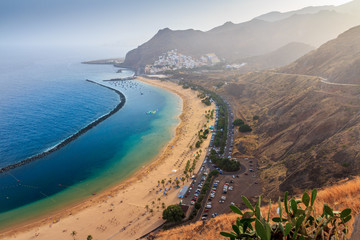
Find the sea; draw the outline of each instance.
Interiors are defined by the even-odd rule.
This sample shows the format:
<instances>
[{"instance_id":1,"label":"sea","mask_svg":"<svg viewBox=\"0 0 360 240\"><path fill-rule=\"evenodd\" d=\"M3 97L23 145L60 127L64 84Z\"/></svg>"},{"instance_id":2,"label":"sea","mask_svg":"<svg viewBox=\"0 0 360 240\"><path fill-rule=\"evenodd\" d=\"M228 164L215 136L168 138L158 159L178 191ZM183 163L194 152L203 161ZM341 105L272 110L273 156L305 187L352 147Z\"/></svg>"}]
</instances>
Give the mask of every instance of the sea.
<instances>
[{"instance_id":1,"label":"sea","mask_svg":"<svg viewBox=\"0 0 360 240\"><path fill-rule=\"evenodd\" d=\"M118 90L126 96L126 102L123 108L64 147L42 158L28 164L0 174L0 229L41 217L70 205L79 203L119 183L154 159L173 137L179 121L178 117L181 112L182 102L178 96L163 89L135 80L116 82L102 81L134 75L130 69L124 69L118 74L119 69L111 65L80 64L86 58L71 51L40 51L5 49L0 56L0 168L19 162L27 158L48 150L116 107L120 100L119 95L112 90L87 81L89 79ZM149 110L156 114L148 114Z\"/></svg>"}]
</instances>

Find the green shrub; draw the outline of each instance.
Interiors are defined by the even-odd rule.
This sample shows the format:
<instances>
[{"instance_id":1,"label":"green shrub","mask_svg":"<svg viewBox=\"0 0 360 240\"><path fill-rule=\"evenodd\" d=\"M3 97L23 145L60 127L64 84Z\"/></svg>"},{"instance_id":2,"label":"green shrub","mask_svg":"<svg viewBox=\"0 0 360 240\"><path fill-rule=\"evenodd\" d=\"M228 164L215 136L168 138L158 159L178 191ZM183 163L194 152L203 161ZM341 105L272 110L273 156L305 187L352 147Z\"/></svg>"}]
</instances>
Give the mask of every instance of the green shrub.
<instances>
[{"instance_id":1,"label":"green shrub","mask_svg":"<svg viewBox=\"0 0 360 240\"><path fill-rule=\"evenodd\" d=\"M197 209L194 208L189 217L189 220L192 220L197 214Z\"/></svg>"},{"instance_id":2,"label":"green shrub","mask_svg":"<svg viewBox=\"0 0 360 240\"><path fill-rule=\"evenodd\" d=\"M314 239L346 239L347 229L346 223L351 219L351 209L347 208L340 212L335 212L326 204L323 205L322 213L320 216L314 206L314 202L318 191L314 189L310 197L306 191L303 195L301 200L292 198L288 201L288 194L286 191L283 204L280 199L278 201L278 217L275 217L271 220L275 223L270 225L270 215L271 203L270 201L268 215L263 217L260 210L261 200L261 195L255 207L253 207L248 199L244 196L242 196L243 201L250 210L244 213L234 205L230 206L231 210L241 216L237 218L236 222L231 228L235 231L227 232L221 232L220 234L233 240L238 239L274 240L281 239L307 240Z\"/></svg>"},{"instance_id":3,"label":"green shrub","mask_svg":"<svg viewBox=\"0 0 360 240\"><path fill-rule=\"evenodd\" d=\"M209 129L205 129L203 133L204 135L208 135L209 133Z\"/></svg>"},{"instance_id":4,"label":"green shrub","mask_svg":"<svg viewBox=\"0 0 360 240\"><path fill-rule=\"evenodd\" d=\"M169 205L163 212L163 216L162 218L168 222L180 222L184 217L184 213L182 209L179 205Z\"/></svg>"},{"instance_id":5,"label":"green shrub","mask_svg":"<svg viewBox=\"0 0 360 240\"><path fill-rule=\"evenodd\" d=\"M212 149L209 157L214 164L220 168L226 171L231 172L237 171L239 170L241 165L240 164L238 161L232 159L222 158L217 155L215 150Z\"/></svg>"},{"instance_id":6,"label":"green shrub","mask_svg":"<svg viewBox=\"0 0 360 240\"><path fill-rule=\"evenodd\" d=\"M201 204L198 202L196 202L195 205L195 209L197 209L197 210L201 208Z\"/></svg>"},{"instance_id":7,"label":"green shrub","mask_svg":"<svg viewBox=\"0 0 360 240\"><path fill-rule=\"evenodd\" d=\"M233 125L236 126L240 126L244 124L245 124L243 120L241 119L236 119L233 121Z\"/></svg>"},{"instance_id":8,"label":"green shrub","mask_svg":"<svg viewBox=\"0 0 360 240\"><path fill-rule=\"evenodd\" d=\"M204 99L203 98L202 103L203 103L208 106L212 105L211 104L210 98L208 97Z\"/></svg>"},{"instance_id":9,"label":"green shrub","mask_svg":"<svg viewBox=\"0 0 360 240\"><path fill-rule=\"evenodd\" d=\"M252 129L249 125L245 124L244 124L240 126L239 129L240 132L251 132L252 130Z\"/></svg>"}]
</instances>

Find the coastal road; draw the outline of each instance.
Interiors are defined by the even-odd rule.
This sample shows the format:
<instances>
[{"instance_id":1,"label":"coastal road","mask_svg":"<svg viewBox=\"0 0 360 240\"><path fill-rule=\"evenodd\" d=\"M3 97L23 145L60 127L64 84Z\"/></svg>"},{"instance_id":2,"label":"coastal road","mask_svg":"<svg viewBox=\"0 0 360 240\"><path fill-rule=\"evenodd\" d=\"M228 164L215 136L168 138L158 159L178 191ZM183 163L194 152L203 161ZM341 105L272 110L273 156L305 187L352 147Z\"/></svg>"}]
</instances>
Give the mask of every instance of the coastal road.
<instances>
[{"instance_id":1,"label":"coastal road","mask_svg":"<svg viewBox=\"0 0 360 240\"><path fill-rule=\"evenodd\" d=\"M329 82L328 79L318 76L307 75L299 74L282 73L276 72L269 72L276 75L293 76L299 76L308 77L319 78L322 83L330 85L341 86L359 87L360 87L360 84L351 84L341 83Z\"/></svg>"}]
</instances>

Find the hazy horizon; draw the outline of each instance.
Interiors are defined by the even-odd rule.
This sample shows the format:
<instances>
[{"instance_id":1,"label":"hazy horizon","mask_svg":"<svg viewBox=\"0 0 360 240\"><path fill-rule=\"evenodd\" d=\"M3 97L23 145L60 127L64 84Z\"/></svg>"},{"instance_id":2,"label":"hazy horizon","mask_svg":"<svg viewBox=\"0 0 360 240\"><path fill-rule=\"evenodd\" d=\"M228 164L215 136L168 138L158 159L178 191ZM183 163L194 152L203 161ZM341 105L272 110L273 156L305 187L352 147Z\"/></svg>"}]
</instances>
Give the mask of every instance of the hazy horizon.
<instances>
[{"instance_id":1,"label":"hazy horizon","mask_svg":"<svg viewBox=\"0 0 360 240\"><path fill-rule=\"evenodd\" d=\"M195 3L188 0L180 2L171 2L160 0L150 2L145 0L127 1L89 1L81 0L77 1L63 0L46 1L42 0L30 0L24 1L2 0L0 4L0 47L12 46L17 47L63 47L98 48L96 52L104 52L103 57L122 57L130 50L150 39L158 30L168 27L175 30L182 29L193 29L206 31L230 21L237 23L248 21L260 15L273 11L287 12L309 6L340 5L351 1L347 0L319 0L293 1L285 0L269 1L261 0L243 1L229 0L225 2L219 2L212 0L200 0Z\"/></svg>"}]
</instances>

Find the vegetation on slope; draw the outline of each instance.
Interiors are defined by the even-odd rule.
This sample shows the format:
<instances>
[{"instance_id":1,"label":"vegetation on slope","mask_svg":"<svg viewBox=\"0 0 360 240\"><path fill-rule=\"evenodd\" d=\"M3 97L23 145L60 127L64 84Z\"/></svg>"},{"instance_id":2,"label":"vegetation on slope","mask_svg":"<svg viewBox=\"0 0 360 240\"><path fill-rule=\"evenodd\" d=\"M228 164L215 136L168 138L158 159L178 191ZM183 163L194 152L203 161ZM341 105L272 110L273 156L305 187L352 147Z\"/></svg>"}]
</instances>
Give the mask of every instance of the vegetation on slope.
<instances>
[{"instance_id":1,"label":"vegetation on slope","mask_svg":"<svg viewBox=\"0 0 360 240\"><path fill-rule=\"evenodd\" d=\"M352 217L350 208L346 208L340 212L336 212L328 205L324 203L321 216L319 209L314 208L317 192L315 188L310 195L305 191L301 199L288 198L288 192L285 193L283 203L279 197L277 205L277 217L270 218L271 206L270 202L268 214L263 216L261 210L261 196L254 208L246 196L241 196L249 211L243 213L240 209L232 205L230 207L233 212L241 216L236 219L236 223L232 225L233 231L227 232L221 232L220 234L233 240L237 239L272 240L283 240L288 239L299 240L332 239L345 240L348 229L346 224Z\"/></svg>"},{"instance_id":2,"label":"vegetation on slope","mask_svg":"<svg viewBox=\"0 0 360 240\"><path fill-rule=\"evenodd\" d=\"M216 240L221 239L218 234L223 231L233 231L232 225L236 220L239 215L234 213L230 213L228 214L224 214L212 219L205 223L201 221L188 225L165 231L160 232L155 235L155 240L201 240L199 239ZM352 209L352 219L348 222L349 230L348 238L352 231L352 225L354 221L354 217L360 212L360 178L358 178L329 187L327 187L322 190L318 191L316 200L314 204L314 208L322 210L325 203L327 203L334 208L334 211L340 211L346 208ZM277 211L278 205L272 204L270 214L271 218L278 216ZM265 206L260 209L262 213L267 216L269 206Z\"/></svg>"}]
</instances>

